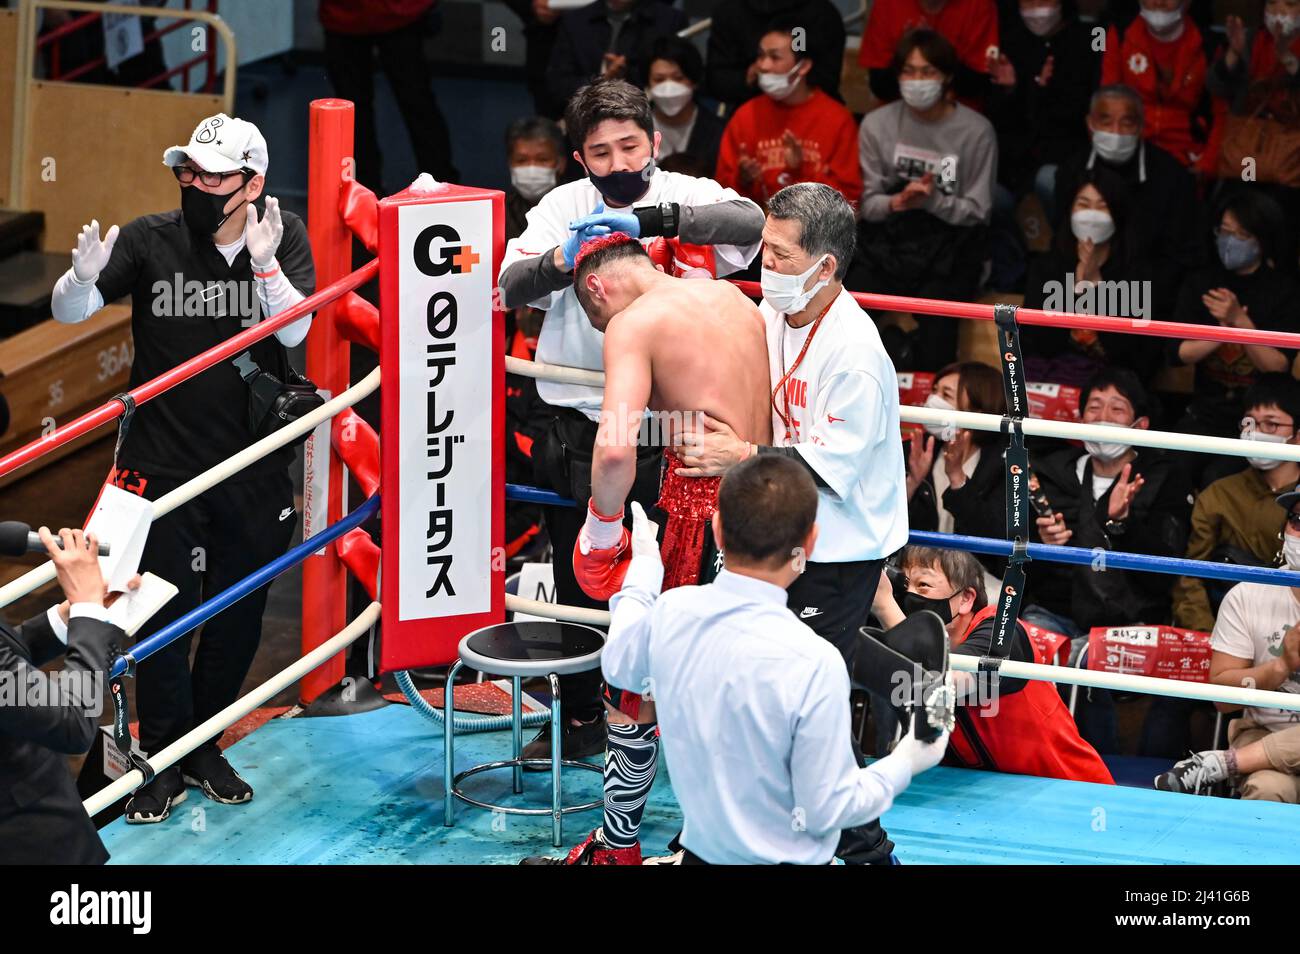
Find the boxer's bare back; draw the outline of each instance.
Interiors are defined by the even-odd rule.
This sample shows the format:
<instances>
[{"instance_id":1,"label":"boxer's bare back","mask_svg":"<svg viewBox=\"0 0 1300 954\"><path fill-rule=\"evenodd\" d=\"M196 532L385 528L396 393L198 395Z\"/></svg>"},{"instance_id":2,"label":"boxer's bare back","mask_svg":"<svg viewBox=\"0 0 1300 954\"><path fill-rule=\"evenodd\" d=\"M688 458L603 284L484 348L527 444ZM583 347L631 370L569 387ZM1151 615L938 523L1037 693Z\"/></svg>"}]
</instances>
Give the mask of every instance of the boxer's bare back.
<instances>
[{"instance_id":1,"label":"boxer's bare back","mask_svg":"<svg viewBox=\"0 0 1300 954\"><path fill-rule=\"evenodd\" d=\"M629 449L634 455L636 439L646 434L643 410L653 411L649 422L660 443L671 443L681 431L701 430L701 413L730 426L742 440L770 444L771 422L768 358L763 320L756 306L730 282L701 279L672 278L652 269L638 269L633 280L640 294L610 319L604 331L605 394L593 476L593 498L598 508L606 506L616 513L631 486L622 480L603 481L599 459L622 447L614 456L625 458Z\"/></svg>"}]
</instances>

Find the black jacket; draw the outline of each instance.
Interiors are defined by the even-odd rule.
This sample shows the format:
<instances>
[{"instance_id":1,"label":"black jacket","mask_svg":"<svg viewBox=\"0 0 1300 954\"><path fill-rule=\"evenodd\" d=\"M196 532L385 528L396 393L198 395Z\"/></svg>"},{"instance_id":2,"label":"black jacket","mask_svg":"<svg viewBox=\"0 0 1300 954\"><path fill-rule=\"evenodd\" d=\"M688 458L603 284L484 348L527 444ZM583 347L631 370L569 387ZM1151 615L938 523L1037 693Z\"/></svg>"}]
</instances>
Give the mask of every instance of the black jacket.
<instances>
[{"instance_id":1,"label":"black jacket","mask_svg":"<svg viewBox=\"0 0 1300 954\"><path fill-rule=\"evenodd\" d=\"M65 756L87 753L97 734L97 716L85 712L90 699L66 693L55 699L50 675L38 670L67 651L63 671L75 677L62 685L74 690L87 688L81 676L97 680L100 701L109 705L105 677L109 643L125 640L121 628L92 619L74 618L69 622L67 650L53 632L44 614L15 628L0 623L0 677L8 682L0 696L17 688L27 702L46 704L0 704L0 864L102 864L109 856L83 806ZM42 685L48 690L40 693L26 687Z\"/></svg>"},{"instance_id":2,"label":"black jacket","mask_svg":"<svg viewBox=\"0 0 1300 954\"><path fill-rule=\"evenodd\" d=\"M830 0L721 0L712 12L713 29L708 34L705 91L727 105L729 116L740 105L761 92L757 85L746 85L746 72L757 58L759 42L765 29L774 19L789 14L797 14L799 23L805 27L808 53L813 62L809 82L842 103L840 86L845 46L845 32L842 14Z\"/></svg>"},{"instance_id":3,"label":"black jacket","mask_svg":"<svg viewBox=\"0 0 1300 954\"><path fill-rule=\"evenodd\" d=\"M1004 450L997 442L983 447L973 474L960 489L949 488L943 493L942 505L954 518L953 533L1000 539L1006 539L1005 470ZM913 531L936 531L938 527L938 503L932 478L928 475L909 500L909 525ZM1000 576L1005 568L1005 561L992 557L977 555L981 563L994 575ZM936 442L936 460L942 453L942 446Z\"/></svg>"},{"instance_id":4,"label":"black jacket","mask_svg":"<svg viewBox=\"0 0 1300 954\"><path fill-rule=\"evenodd\" d=\"M1142 475L1144 483L1133 501L1123 534L1108 534L1105 528L1112 486L1094 503L1091 490L1091 459L1086 463L1081 483L1076 464L1085 451L1071 447L1032 459L1032 465L1054 512L1060 512L1074 534L1067 546L1095 551L1088 565L1077 566L1037 561L1028 565L1026 601L1072 619L1080 627L1167 623L1170 618L1171 589L1176 577L1165 574L1105 568L1103 551L1122 551L1169 557L1183 557L1190 518L1191 501L1189 483L1179 463L1155 450L1138 448L1131 469L1132 476Z\"/></svg>"},{"instance_id":5,"label":"black jacket","mask_svg":"<svg viewBox=\"0 0 1300 954\"><path fill-rule=\"evenodd\" d=\"M987 111L999 134L998 179L1018 193L1031 185L1035 169L1046 163L1056 163L1088 146L1088 131L1082 119L1088 112L1092 92L1098 85L1102 53L1093 50L1091 27L1073 19L1054 35L1040 38L1026 28L1017 8L1014 15L1002 18L1001 47L1016 70L1016 85L1009 89L992 85ZM1049 55L1053 61L1052 75L1044 86L1036 82Z\"/></svg>"},{"instance_id":6,"label":"black jacket","mask_svg":"<svg viewBox=\"0 0 1300 954\"><path fill-rule=\"evenodd\" d=\"M606 2L600 1L567 13L561 18L548 70L549 88L554 101L566 104L575 92L600 74L604 55L610 51L611 26ZM613 51L626 57L626 68L622 77L635 84L642 84L649 65L649 51L657 37L673 35L687 26L687 19L682 11L653 0L641 0L631 9L629 18L620 29Z\"/></svg>"},{"instance_id":7,"label":"black jacket","mask_svg":"<svg viewBox=\"0 0 1300 954\"><path fill-rule=\"evenodd\" d=\"M1207 211L1197 197L1193 177L1172 155L1144 139L1127 163L1111 165L1096 157L1094 165L1103 164L1127 183L1132 191L1130 210L1138 246L1146 250L1152 261L1156 303L1174 298L1186 272L1206 263L1203 238L1210 230ZM1056 172L1054 197L1056 205L1050 221L1068 226L1069 211L1080 183L1087 170L1092 148L1089 141L1061 161ZM1085 116L1078 120L1086 132Z\"/></svg>"}]
</instances>

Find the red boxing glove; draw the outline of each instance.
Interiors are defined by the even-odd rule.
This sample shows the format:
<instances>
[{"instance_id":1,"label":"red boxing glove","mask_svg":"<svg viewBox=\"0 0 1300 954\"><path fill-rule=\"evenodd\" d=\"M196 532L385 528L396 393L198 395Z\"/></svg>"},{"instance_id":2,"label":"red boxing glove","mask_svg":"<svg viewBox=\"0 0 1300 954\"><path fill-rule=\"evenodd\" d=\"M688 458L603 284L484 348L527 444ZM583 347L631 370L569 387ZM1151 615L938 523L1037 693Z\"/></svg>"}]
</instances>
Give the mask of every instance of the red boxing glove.
<instances>
[{"instance_id":1,"label":"red boxing glove","mask_svg":"<svg viewBox=\"0 0 1300 954\"><path fill-rule=\"evenodd\" d=\"M672 274L673 250L670 245L671 240L661 236L656 236L645 245L645 249L653 264L666 274Z\"/></svg>"},{"instance_id":2,"label":"red boxing glove","mask_svg":"<svg viewBox=\"0 0 1300 954\"><path fill-rule=\"evenodd\" d=\"M673 264L667 271L676 277L703 277L712 278L716 277L716 264L714 250L711 246L686 243L674 238L667 240Z\"/></svg>"},{"instance_id":3,"label":"red boxing glove","mask_svg":"<svg viewBox=\"0 0 1300 954\"><path fill-rule=\"evenodd\" d=\"M576 580L584 593L593 599L607 601L620 590L631 561L630 533L622 523L622 513L609 517L599 514L589 502L587 521L580 532L573 551L573 567ZM612 546L599 547L594 544L614 541Z\"/></svg>"}]
</instances>

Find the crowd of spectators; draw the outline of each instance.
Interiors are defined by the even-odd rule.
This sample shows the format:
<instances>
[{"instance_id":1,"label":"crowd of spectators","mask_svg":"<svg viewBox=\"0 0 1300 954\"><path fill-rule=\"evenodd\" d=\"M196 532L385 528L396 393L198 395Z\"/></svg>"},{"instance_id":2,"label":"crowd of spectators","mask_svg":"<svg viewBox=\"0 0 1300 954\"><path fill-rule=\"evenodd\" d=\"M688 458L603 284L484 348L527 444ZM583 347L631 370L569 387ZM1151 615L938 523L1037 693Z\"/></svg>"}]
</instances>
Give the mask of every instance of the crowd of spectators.
<instances>
[{"instance_id":1,"label":"crowd of spectators","mask_svg":"<svg viewBox=\"0 0 1300 954\"><path fill-rule=\"evenodd\" d=\"M529 70L540 115L553 117L573 86L599 75L618 75L642 86L653 104L661 167L710 177L761 204L789 183L813 180L838 189L858 210L858 242L844 285L852 290L970 302L988 294L1029 307L1131 319L1300 332L1296 277L1300 173L1280 155L1300 148L1300 0L1240 4L1251 16L1218 18L1209 0L875 0L855 56L871 94L865 114L846 106L840 78L853 67L840 12L827 0L721 0L705 43L679 37L681 13L661 0L604 0L559 15L537 0L525 12L554 34L547 70ZM1114 442L1030 444L1032 469L1051 514L1037 518L1036 542L1246 564L1281 566L1284 512L1273 500L1300 480L1300 464L1166 452ZM1022 339L1028 381L1078 389L1080 421L1271 442L1299 443L1300 399L1292 350L1105 331L1025 326ZM1035 563L1030 572L1024 619L1083 644L1091 627L1160 623L1211 633L1227 585L1165 575ZM936 426L910 440L907 483L912 528L1001 537L1005 531L1003 436ZM1005 408L999 369L959 353L958 321L939 317L896 317L871 309L898 370L934 373L929 406L1001 414ZM511 234L518 234L526 210L565 169L559 131L540 118L510 127ZM1141 740L1143 755L1178 756L1188 745L1190 702L1155 705ZM1117 750L1114 701L1099 692L1085 694L1077 713L1081 733L1102 752ZM1002 562L981 557L986 583L1002 574Z\"/></svg>"}]
</instances>

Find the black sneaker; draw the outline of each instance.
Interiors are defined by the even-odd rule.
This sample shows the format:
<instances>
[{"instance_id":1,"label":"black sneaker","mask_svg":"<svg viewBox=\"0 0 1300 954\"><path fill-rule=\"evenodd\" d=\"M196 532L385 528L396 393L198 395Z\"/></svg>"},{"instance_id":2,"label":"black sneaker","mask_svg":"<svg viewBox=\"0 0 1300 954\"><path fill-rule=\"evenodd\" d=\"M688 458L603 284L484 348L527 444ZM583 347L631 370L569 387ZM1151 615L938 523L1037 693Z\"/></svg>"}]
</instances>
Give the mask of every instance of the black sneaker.
<instances>
[{"instance_id":1,"label":"black sneaker","mask_svg":"<svg viewBox=\"0 0 1300 954\"><path fill-rule=\"evenodd\" d=\"M1196 753L1177 763L1168 771L1154 779L1154 787L1159 790L1180 793L1202 795L1214 795L1230 779L1224 752L1209 750Z\"/></svg>"},{"instance_id":2,"label":"black sneaker","mask_svg":"<svg viewBox=\"0 0 1300 954\"><path fill-rule=\"evenodd\" d=\"M180 770L173 765L160 773L151 781L137 790L126 803L124 814L127 824L152 824L162 822L168 818L173 807L184 801L187 796Z\"/></svg>"},{"instance_id":3,"label":"black sneaker","mask_svg":"<svg viewBox=\"0 0 1300 954\"><path fill-rule=\"evenodd\" d=\"M253 796L253 789L230 765L214 743L197 749L181 761L180 766L184 783L199 788L206 797L223 804L241 804L250 801Z\"/></svg>"},{"instance_id":4,"label":"black sneaker","mask_svg":"<svg viewBox=\"0 0 1300 954\"><path fill-rule=\"evenodd\" d=\"M607 742L606 718L603 713L588 722L576 724L566 721L561 742L561 757L565 759L579 759L604 754ZM522 748L522 757L526 759L541 759L549 761L551 757L551 726L547 721L537 736ZM524 765L525 771L549 771L549 765Z\"/></svg>"}]
</instances>

